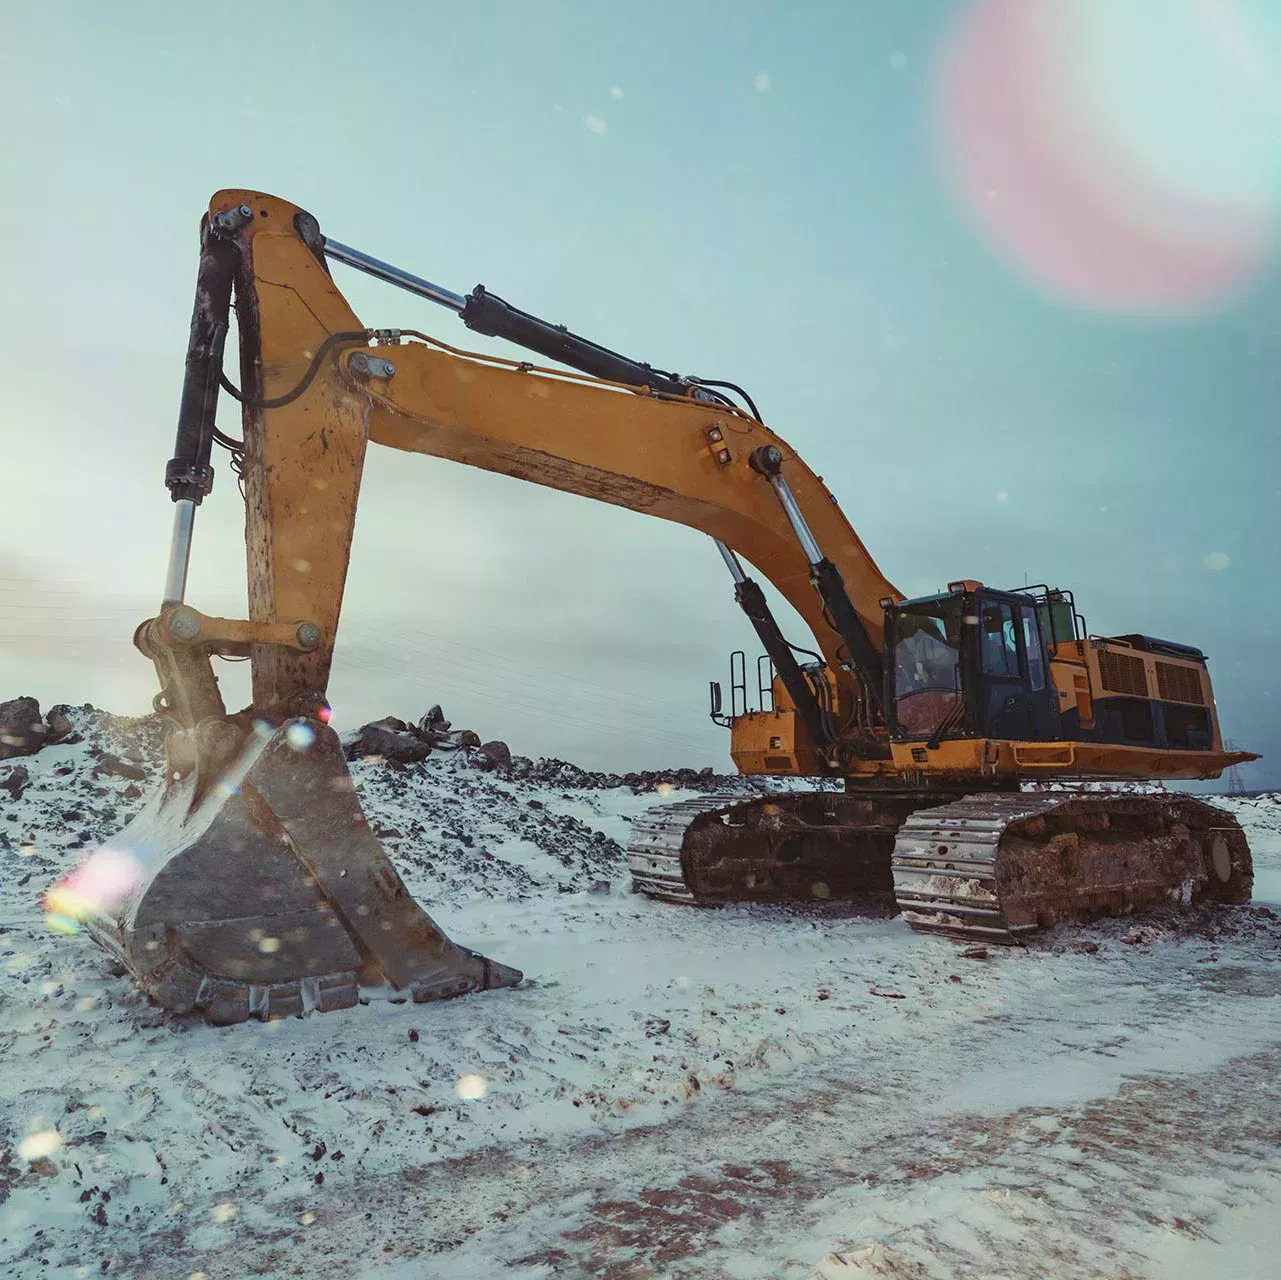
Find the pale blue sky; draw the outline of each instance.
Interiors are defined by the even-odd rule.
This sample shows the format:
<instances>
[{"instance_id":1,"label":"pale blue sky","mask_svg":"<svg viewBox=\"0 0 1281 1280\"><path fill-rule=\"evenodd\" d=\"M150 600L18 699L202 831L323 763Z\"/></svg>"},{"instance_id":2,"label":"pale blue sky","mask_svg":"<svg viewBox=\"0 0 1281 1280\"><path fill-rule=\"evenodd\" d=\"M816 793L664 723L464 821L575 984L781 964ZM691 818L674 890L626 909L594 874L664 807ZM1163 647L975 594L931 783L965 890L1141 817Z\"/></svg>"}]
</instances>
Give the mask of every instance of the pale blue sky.
<instances>
[{"instance_id":1,"label":"pale blue sky","mask_svg":"<svg viewBox=\"0 0 1281 1280\"><path fill-rule=\"evenodd\" d=\"M152 676L127 639L159 597L171 512L161 479L171 446L196 260L196 222L214 189L255 186L309 207L328 233L463 292L480 280L520 305L658 365L745 382L770 423L824 476L889 578L913 595L965 575L1003 586L1042 581L1073 588L1094 632L1146 631L1206 649L1227 736L1271 757L1246 775L1253 785L1281 784L1278 678L1276 372L1280 290L1270 263L1240 294L1190 317L1097 314L1050 296L1013 271L961 210L940 168L934 85L939 43L965 5L843 2L839 4L262 4L241 10L182 3L8 5L0 22L0 100L8 127L0 322L6 508L0 524L0 692L142 709ZM727 763L724 735L706 720L706 680L722 676L727 649L751 641L713 547L693 532L437 461L371 454L332 695L347 721L443 702L454 719L522 750L613 766ZM225 471L199 517L191 602L234 609L243 584L238 495ZM336 267L336 277L367 324L425 327L454 342L470 336L446 313Z\"/></svg>"}]
</instances>

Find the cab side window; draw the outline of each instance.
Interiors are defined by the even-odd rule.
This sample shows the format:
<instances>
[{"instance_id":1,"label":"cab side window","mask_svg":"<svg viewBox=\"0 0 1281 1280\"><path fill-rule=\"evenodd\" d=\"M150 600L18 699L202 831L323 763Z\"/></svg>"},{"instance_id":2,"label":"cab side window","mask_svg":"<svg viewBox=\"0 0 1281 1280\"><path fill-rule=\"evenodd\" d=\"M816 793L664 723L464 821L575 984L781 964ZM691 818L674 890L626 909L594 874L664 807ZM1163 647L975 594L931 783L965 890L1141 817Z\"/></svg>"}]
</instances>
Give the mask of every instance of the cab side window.
<instances>
[{"instance_id":1,"label":"cab side window","mask_svg":"<svg viewBox=\"0 0 1281 1280\"><path fill-rule=\"evenodd\" d=\"M982 667L987 674L1018 678L1020 674L1013 613L1010 605L1001 603L987 603L982 606L981 621Z\"/></svg>"},{"instance_id":2,"label":"cab side window","mask_svg":"<svg viewBox=\"0 0 1281 1280\"><path fill-rule=\"evenodd\" d=\"M1041 691L1045 686L1046 680L1045 663L1036 614L1031 606L1023 606L1020 611L1022 619L1024 646L1032 691Z\"/></svg>"}]
</instances>

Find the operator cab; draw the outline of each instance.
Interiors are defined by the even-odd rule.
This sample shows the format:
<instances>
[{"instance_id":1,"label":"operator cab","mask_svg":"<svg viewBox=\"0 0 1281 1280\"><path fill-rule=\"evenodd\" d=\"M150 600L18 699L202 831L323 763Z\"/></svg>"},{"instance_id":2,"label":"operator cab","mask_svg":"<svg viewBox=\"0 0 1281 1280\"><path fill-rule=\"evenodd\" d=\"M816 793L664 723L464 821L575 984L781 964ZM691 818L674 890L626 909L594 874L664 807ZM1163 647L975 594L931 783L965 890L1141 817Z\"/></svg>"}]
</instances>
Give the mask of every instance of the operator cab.
<instances>
[{"instance_id":1,"label":"operator cab","mask_svg":"<svg viewBox=\"0 0 1281 1280\"><path fill-rule=\"evenodd\" d=\"M1060 593L1033 594L999 591L969 581L951 584L947 593L886 605L886 700L895 737L936 743L949 737L979 737L1021 741L1056 740L1061 733L1058 697L1050 673L1050 644L1055 624L1075 627L1074 611Z\"/></svg>"},{"instance_id":2,"label":"operator cab","mask_svg":"<svg viewBox=\"0 0 1281 1280\"><path fill-rule=\"evenodd\" d=\"M1090 637L1070 592L1039 586L1008 593L966 581L950 584L947 593L899 602L885 601L885 701L892 735L900 741L923 741L931 747L948 738L977 737L1022 742L1073 740L1172 750L1211 751L1222 748L1205 656L1199 649L1140 635Z\"/></svg>"}]
</instances>

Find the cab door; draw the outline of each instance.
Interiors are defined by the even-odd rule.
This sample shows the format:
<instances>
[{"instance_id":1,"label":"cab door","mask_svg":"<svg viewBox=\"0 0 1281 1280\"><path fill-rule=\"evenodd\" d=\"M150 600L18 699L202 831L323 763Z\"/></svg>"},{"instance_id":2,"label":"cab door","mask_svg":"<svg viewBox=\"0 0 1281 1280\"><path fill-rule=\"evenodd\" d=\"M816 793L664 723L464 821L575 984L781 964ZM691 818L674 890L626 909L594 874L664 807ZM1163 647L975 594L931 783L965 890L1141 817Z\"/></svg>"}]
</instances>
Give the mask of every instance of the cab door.
<instances>
[{"instance_id":1,"label":"cab door","mask_svg":"<svg viewBox=\"0 0 1281 1280\"><path fill-rule=\"evenodd\" d=\"M1030 604L1019 604L1018 609L1022 667L1028 679L1028 695L1031 726L1030 738L1035 741L1054 741L1061 738L1061 725L1056 691L1050 678L1048 651L1041 630L1040 619L1036 608Z\"/></svg>"},{"instance_id":2,"label":"cab door","mask_svg":"<svg viewBox=\"0 0 1281 1280\"><path fill-rule=\"evenodd\" d=\"M979 680L979 705L985 736L1004 740L1025 741L1032 739L1033 727L1030 685L1021 640L1022 622L1017 605L999 599L978 597Z\"/></svg>"}]
</instances>

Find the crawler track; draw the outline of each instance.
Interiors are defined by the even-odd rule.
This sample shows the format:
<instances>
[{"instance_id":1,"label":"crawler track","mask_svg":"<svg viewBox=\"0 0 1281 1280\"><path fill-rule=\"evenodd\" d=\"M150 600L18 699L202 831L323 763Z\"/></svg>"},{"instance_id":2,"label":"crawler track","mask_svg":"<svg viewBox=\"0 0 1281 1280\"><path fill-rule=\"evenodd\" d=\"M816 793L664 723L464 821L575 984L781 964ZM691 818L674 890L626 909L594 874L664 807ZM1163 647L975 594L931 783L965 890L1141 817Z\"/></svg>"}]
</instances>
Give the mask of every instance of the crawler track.
<instances>
[{"instance_id":1,"label":"crawler track","mask_svg":"<svg viewBox=\"0 0 1281 1280\"><path fill-rule=\"evenodd\" d=\"M629 869L634 890L663 901L693 904L698 901L686 880L682 864L682 852L686 833L698 817L726 809L738 802L728 797L701 797L651 809L637 818L633 825L627 851Z\"/></svg>"},{"instance_id":2,"label":"crawler track","mask_svg":"<svg viewBox=\"0 0 1281 1280\"><path fill-rule=\"evenodd\" d=\"M938 793L903 791L871 793L790 793L757 798L703 797L651 810L635 822L627 856L636 891L661 900L702 906L735 901L786 901L849 898L880 905L894 899L913 929L1007 944L1062 919L1126 912L1205 898L1231 903L1249 901L1252 882L1251 858L1245 837L1231 814L1186 796L1106 793L994 793L965 796L940 805Z\"/></svg>"},{"instance_id":3,"label":"crawler track","mask_svg":"<svg viewBox=\"0 0 1281 1280\"><path fill-rule=\"evenodd\" d=\"M893 850L894 893L908 923L918 930L1004 943L1064 919L1138 910L1206 898L1231 903L1248 902L1252 886L1252 862L1245 836L1231 814L1187 797L1026 793L1000 796L973 796L936 808L917 811L902 826Z\"/></svg>"},{"instance_id":4,"label":"crawler track","mask_svg":"<svg viewBox=\"0 0 1281 1280\"><path fill-rule=\"evenodd\" d=\"M853 899L887 907L892 905L891 856L895 834L907 815L939 800L938 793L890 789L875 793L817 792L783 793L748 799L737 796L703 797L653 809L635 821L627 854L636 890L665 901L707 905L736 901L801 901Z\"/></svg>"}]
</instances>

